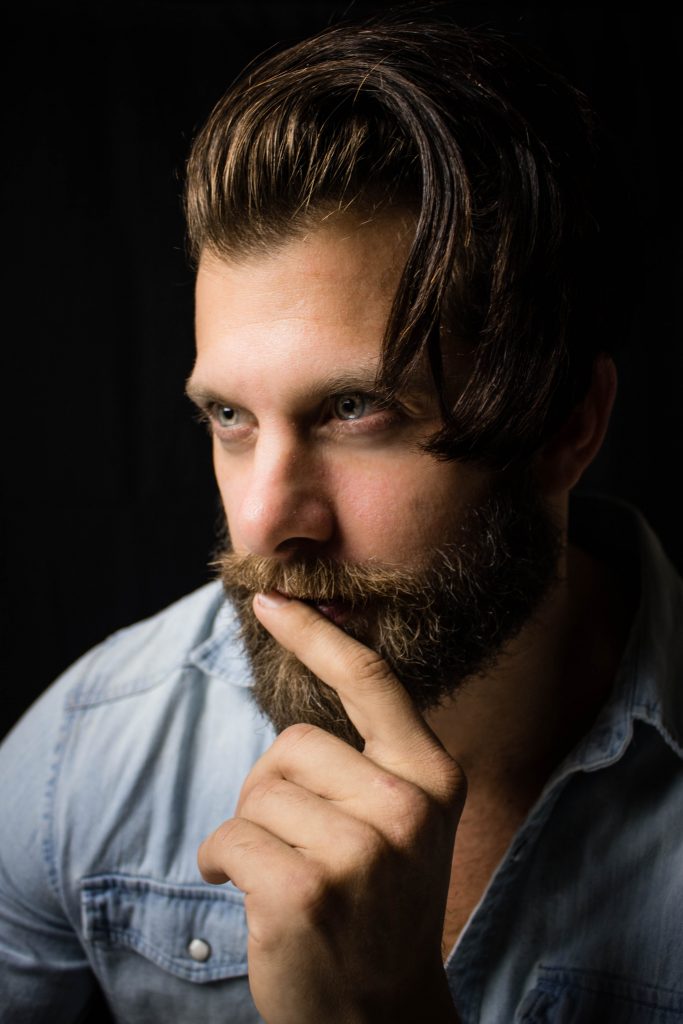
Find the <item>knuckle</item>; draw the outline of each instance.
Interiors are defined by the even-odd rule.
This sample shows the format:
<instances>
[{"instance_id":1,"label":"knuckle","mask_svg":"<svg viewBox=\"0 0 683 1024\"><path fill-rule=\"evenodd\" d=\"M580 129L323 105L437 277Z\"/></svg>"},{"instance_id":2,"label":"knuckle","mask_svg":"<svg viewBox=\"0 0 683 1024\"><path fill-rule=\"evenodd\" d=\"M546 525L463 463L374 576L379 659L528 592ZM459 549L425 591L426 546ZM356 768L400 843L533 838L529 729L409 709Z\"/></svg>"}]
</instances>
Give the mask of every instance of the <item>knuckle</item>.
<instances>
[{"instance_id":1,"label":"knuckle","mask_svg":"<svg viewBox=\"0 0 683 1024\"><path fill-rule=\"evenodd\" d=\"M459 764L444 751L438 753L438 759L436 775L438 782L436 788L436 794L438 801L448 807L454 807L464 804L467 791L467 782L466 777Z\"/></svg>"},{"instance_id":2,"label":"knuckle","mask_svg":"<svg viewBox=\"0 0 683 1024\"><path fill-rule=\"evenodd\" d=\"M222 870L229 851L233 849L242 836L241 819L232 818L225 821L201 842L197 852L197 863L201 874L205 877L209 877Z\"/></svg>"},{"instance_id":3,"label":"knuckle","mask_svg":"<svg viewBox=\"0 0 683 1024\"><path fill-rule=\"evenodd\" d=\"M395 678L392 671L386 661L373 650L359 645L348 653L346 669L353 678L366 683L374 689L388 685L395 686Z\"/></svg>"},{"instance_id":4,"label":"knuckle","mask_svg":"<svg viewBox=\"0 0 683 1024\"><path fill-rule=\"evenodd\" d=\"M268 800L272 795L277 793L278 786L281 784L281 778L274 776L268 776L258 779L252 783L240 802L240 809L242 816L249 818L248 807L259 805Z\"/></svg>"},{"instance_id":5,"label":"knuckle","mask_svg":"<svg viewBox=\"0 0 683 1024\"><path fill-rule=\"evenodd\" d=\"M238 836L242 829L242 822L240 818L234 817L224 821L212 834L205 842L211 842L216 846L221 846L230 845Z\"/></svg>"},{"instance_id":6,"label":"knuckle","mask_svg":"<svg viewBox=\"0 0 683 1024\"><path fill-rule=\"evenodd\" d=\"M309 862L304 870L297 872L295 877L291 879L292 884L288 888L290 903L294 905L297 911L309 919L315 919L324 913L329 903L331 888L330 882L319 864Z\"/></svg>"},{"instance_id":7,"label":"knuckle","mask_svg":"<svg viewBox=\"0 0 683 1024\"><path fill-rule=\"evenodd\" d=\"M359 822L349 840L348 847L351 862L356 872L360 869L367 871L374 865L383 863L389 851L386 837L376 828L367 823Z\"/></svg>"},{"instance_id":8,"label":"knuckle","mask_svg":"<svg viewBox=\"0 0 683 1024\"><path fill-rule=\"evenodd\" d=\"M311 759L315 756L315 750L325 732L317 726L305 723L296 723L287 727L278 735L271 748L274 757L278 772L286 776L296 765Z\"/></svg>"},{"instance_id":9,"label":"knuckle","mask_svg":"<svg viewBox=\"0 0 683 1024\"><path fill-rule=\"evenodd\" d=\"M393 845L404 852L413 849L424 834L426 829L434 815L434 805L427 793L412 783L406 783L401 787L402 792L393 799L392 814L388 824L388 834Z\"/></svg>"},{"instance_id":10,"label":"knuckle","mask_svg":"<svg viewBox=\"0 0 683 1024\"><path fill-rule=\"evenodd\" d=\"M436 771L432 762L428 784L417 783L389 773L379 775L374 782L379 789L379 800L382 810L382 829L393 846L405 852L420 847L426 836L433 835L459 818L466 797L466 781L461 769L447 754Z\"/></svg>"},{"instance_id":11,"label":"knuckle","mask_svg":"<svg viewBox=\"0 0 683 1024\"><path fill-rule=\"evenodd\" d=\"M406 802L412 795L414 785L406 779L387 771L382 771L377 773L373 781L374 785L377 789L384 809L390 813L401 812Z\"/></svg>"},{"instance_id":12,"label":"knuckle","mask_svg":"<svg viewBox=\"0 0 683 1024\"><path fill-rule=\"evenodd\" d=\"M419 765L421 777L424 781L423 789L436 804L448 808L453 808L464 802L467 789L467 781L461 767L440 744L429 742L421 742L413 753L413 763Z\"/></svg>"},{"instance_id":13,"label":"knuckle","mask_svg":"<svg viewBox=\"0 0 683 1024\"><path fill-rule=\"evenodd\" d=\"M280 752L287 751L285 752L290 753L301 744L306 743L312 739L317 738L321 730L316 726L304 723L295 723L282 731L274 742L273 746L280 748Z\"/></svg>"}]
</instances>

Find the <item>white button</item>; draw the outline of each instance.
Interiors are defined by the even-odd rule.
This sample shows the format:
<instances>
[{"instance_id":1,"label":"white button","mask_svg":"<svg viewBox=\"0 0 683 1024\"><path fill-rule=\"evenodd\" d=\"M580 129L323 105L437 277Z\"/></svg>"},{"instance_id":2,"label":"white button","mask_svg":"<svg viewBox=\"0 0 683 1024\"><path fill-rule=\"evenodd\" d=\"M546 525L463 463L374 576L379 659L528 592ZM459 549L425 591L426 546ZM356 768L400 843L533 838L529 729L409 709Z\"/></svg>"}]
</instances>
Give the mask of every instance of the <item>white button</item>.
<instances>
[{"instance_id":1,"label":"white button","mask_svg":"<svg viewBox=\"0 0 683 1024\"><path fill-rule=\"evenodd\" d=\"M199 938L193 938L189 944L188 951L192 959L199 962L204 962L211 956L211 948L208 942Z\"/></svg>"}]
</instances>

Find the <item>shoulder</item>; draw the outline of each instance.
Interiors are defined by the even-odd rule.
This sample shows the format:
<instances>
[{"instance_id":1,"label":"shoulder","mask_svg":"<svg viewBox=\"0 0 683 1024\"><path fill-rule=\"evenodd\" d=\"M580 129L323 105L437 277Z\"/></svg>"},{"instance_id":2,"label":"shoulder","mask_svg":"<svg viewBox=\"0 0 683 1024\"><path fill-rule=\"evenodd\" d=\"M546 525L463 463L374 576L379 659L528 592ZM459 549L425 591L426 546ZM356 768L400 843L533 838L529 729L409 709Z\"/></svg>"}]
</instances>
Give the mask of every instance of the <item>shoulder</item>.
<instances>
[{"instance_id":1,"label":"shoulder","mask_svg":"<svg viewBox=\"0 0 683 1024\"><path fill-rule=\"evenodd\" d=\"M219 583L210 583L187 595L151 617L119 630L79 659L57 683L57 688L65 689L64 698L67 709L84 708L105 701L117 700L154 687L188 662L195 648L207 640L221 627L234 621L231 609L227 606Z\"/></svg>"},{"instance_id":2,"label":"shoulder","mask_svg":"<svg viewBox=\"0 0 683 1024\"><path fill-rule=\"evenodd\" d=\"M209 584L149 619L119 631L82 657L41 696L0 747L0 804L3 810L3 839L0 845L0 929L17 963L25 963L26 933L30 929L40 983L50 964L95 964L107 990L116 990L122 955L126 961L126 981L149 992L163 974L165 989L179 999L192 999L183 983L238 979L246 973L246 929L241 898L235 890L217 892L202 882L195 862L200 839L233 813L244 777L272 740L272 730L251 701L249 669L240 646L236 621L219 584ZM213 952L207 963L196 963L187 952L188 936L205 937Z\"/></svg>"},{"instance_id":3,"label":"shoulder","mask_svg":"<svg viewBox=\"0 0 683 1024\"><path fill-rule=\"evenodd\" d=\"M218 583L211 583L188 595L151 617L119 630L87 652L66 670L36 701L13 728L0 746L0 766L28 762L37 771L47 761L52 765L63 749L69 714L147 691L172 677L189 659L193 651L215 632L221 616L228 622L233 620Z\"/></svg>"},{"instance_id":4,"label":"shoulder","mask_svg":"<svg viewBox=\"0 0 683 1024\"><path fill-rule=\"evenodd\" d=\"M236 801L239 787L250 766L273 737L251 700L249 668L239 643L237 625L219 583L212 583L189 595L154 616L119 631L79 659L40 698L13 729L0 748L0 798L12 841L4 844L17 884L34 888L38 872L46 875L53 896L60 898L60 849L78 851L79 871L101 853L104 834L119 845L139 835L141 820L151 826L157 809L182 799L185 818L198 830L214 820L202 793L214 795L219 779L224 792L218 807Z\"/></svg>"}]
</instances>

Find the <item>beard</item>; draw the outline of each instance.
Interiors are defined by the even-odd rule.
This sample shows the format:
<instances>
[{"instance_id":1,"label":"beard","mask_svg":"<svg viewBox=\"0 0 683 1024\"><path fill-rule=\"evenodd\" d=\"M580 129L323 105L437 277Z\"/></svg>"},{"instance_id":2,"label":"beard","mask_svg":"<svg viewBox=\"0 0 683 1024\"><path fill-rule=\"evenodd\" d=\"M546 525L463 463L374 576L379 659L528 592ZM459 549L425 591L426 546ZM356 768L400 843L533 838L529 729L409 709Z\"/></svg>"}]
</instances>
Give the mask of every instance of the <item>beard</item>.
<instances>
[{"instance_id":1,"label":"beard","mask_svg":"<svg viewBox=\"0 0 683 1024\"><path fill-rule=\"evenodd\" d=\"M375 650L386 661L422 713L437 707L453 696L464 682L486 674L532 616L555 583L563 536L529 475L498 479L477 503L466 506L460 514L447 544L430 552L429 563L418 568L374 563L338 563L328 558L303 557L289 561L234 553L228 544L215 561L226 593L235 606L253 674L253 697L278 732L300 721L321 727L361 750L364 744L335 691L274 640L253 613L252 602L255 593L276 590L318 606L343 607L343 628L348 634Z\"/></svg>"}]
</instances>

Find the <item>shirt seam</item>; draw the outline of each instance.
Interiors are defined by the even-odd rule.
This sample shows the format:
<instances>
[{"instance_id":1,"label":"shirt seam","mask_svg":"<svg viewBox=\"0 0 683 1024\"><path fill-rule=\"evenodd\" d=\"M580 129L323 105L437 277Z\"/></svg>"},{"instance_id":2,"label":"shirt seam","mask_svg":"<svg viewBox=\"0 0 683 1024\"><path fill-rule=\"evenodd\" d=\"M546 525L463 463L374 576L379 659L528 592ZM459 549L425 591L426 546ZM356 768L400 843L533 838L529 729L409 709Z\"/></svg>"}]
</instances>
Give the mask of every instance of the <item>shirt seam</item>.
<instances>
[{"instance_id":1,"label":"shirt seam","mask_svg":"<svg viewBox=\"0 0 683 1024\"><path fill-rule=\"evenodd\" d=\"M76 712L69 707L69 695L83 688L85 681L80 681L65 697L58 737L52 755L52 759L45 789L43 818L45 827L42 845L42 851L47 871L48 881L67 919L69 918L63 880L58 866L56 854L57 845L55 809L57 790L61 777L66 746L70 737Z\"/></svg>"},{"instance_id":2,"label":"shirt seam","mask_svg":"<svg viewBox=\"0 0 683 1024\"><path fill-rule=\"evenodd\" d=\"M119 692L94 694L89 691L98 684L109 685L113 680L113 674L98 674L88 678L84 681L83 685L78 687L67 697L66 706L67 713L74 713L87 711L92 708L130 698L145 693L160 686L175 673L181 672L188 667L182 657L177 662L150 676L140 676L130 680L125 689Z\"/></svg>"}]
</instances>

